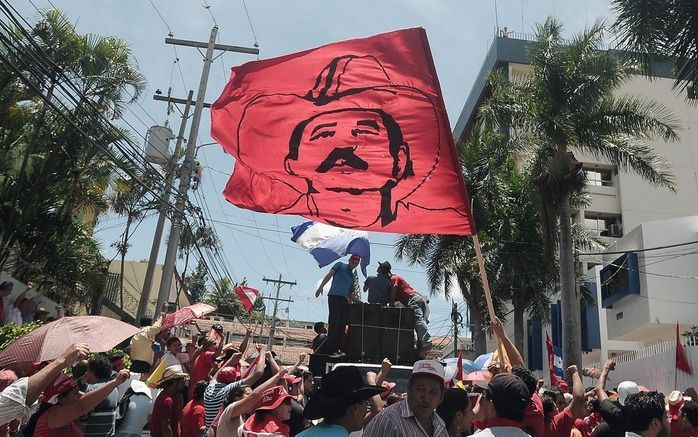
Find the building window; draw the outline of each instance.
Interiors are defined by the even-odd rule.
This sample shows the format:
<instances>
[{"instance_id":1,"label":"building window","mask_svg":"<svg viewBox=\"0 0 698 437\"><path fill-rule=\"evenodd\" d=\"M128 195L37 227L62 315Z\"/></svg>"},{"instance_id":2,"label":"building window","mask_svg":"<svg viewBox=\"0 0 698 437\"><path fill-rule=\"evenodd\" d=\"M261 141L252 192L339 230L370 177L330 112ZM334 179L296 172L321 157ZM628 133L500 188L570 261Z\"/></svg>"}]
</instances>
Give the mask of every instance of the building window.
<instances>
[{"instance_id":1,"label":"building window","mask_svg":"<svg viewBox=\"0 0 698 437\"><path fill-rule=\"evenodd\" d=\"M595 168L585 169L587 181L587 185L592 186L607 186L609 187L614 186L613 179L613 170L611 169Z\"/></svg>"},{"instance_id":2,"label":"building window","mask_svg":"<svg viewBox=\"0 0 698 437\"><path fill-rule=\"evenodd\" d=\"M619 238L623 236L623 231L621 218L619 215L605 214L600 214L586 211L585 214L584 223L585 227L598 236Z\"/></svg>"},{"instance_id":3,"label":"building window","mask_svg":"<svg viewBox=\"0 0 698 437\"><path fill-rule=\"evenodd\" d=\"M640 294L640 286L638 266L637 253L629 252L615 260L601 270L600 274L601 284L602 304L604 308L610 308L613 304L626 296L633 294Z\"/></svg>"}]
</instances>

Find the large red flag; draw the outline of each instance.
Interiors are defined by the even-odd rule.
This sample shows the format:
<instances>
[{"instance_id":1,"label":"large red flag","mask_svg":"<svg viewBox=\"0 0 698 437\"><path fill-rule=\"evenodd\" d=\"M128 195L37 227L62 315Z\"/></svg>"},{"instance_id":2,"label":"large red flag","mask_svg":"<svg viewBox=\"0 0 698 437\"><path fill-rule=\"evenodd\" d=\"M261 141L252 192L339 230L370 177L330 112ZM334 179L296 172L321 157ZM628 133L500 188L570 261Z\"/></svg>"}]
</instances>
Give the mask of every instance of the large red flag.
<instances>
[{"instance_id":1,"label":"large red flag","mask_svg":"<svg viewBox=\"0 0 698 437\"><path fill-rule=\"evenodd\" d=\"M455 378L458 382L463 380L463 362L462 351L459 351L459 353L457 361L457 367L456 371Z\"/></svg>"},{"instance_id":2,"label":"large red flag","mask_svg":"<svg viewBox=\"0 0 698 437\"><path fill-rule=\"evenodd\" d=\"M295 214L346 228L399 233L422 233L471 235L475 232L467 195L461 176L455 147L425 31L415 28L330 44L314 49L277 58L250 62L234 68L229 82L212 108L212 135L236 160L235 169L224 191L226 199L239 207L268 213Z\"/></svg>"},{"instance_id":3,"label":"large red flag","mask_svg":"<svg viewBox=\"0 0 698 437\"><path fill-rule=\"evenodd\" d=\"M692 369L689 363L682 343L681 344L679 329L679 325L677 322L676 329L676 353L675 364L676 368L683 371L688 374L692 375Z\"/></svg>"}]
</instances>

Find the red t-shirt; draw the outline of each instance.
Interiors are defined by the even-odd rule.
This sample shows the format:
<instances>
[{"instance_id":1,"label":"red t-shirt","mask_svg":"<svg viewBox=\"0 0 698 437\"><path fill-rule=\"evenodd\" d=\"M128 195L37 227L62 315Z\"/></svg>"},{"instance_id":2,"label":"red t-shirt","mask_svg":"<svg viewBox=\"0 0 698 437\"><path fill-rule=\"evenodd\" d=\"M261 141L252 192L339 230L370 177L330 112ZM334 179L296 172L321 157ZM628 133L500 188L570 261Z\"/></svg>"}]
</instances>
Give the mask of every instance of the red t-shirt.
<instances>
[{"instance_id":1,"label":"red t-shirt","mask_svg":"<svg viewBox=\"0 0 698 437\"><path fill-rule=\"evenodd\" d=\"M181 437L200 437L202 433L200 429L204 427L206 423L205 418L205 408L203 403L192 399L184 408L182 411L181 428Z\"/></svg>"},{"instance_id":2,"label":"red t-shirt","mask_svg":"<svg viewBox=\"0 0 698 437\"><path fill-rule=\"evenodd\" d=\"M545 437L545 431L546 429L544 413L541 396L538 393L534 393L525 412L523 423L523 429L530 435L534 437Z\"/></svg>"},{"instance_id":3,"label":"red t-shirt","mask_svg":"<svg viewBox=\"0 0 698 437\"><path fill-rule=\"evenodd\" d=\"M568 406L563 411L556 414L550 422L546 424L546 437L569 437L572 429L574 427L575 421L571 413L570 407Z\"/></svg>"},{"instance_id":4,"label":"red t-shirt","mask_svg":"<svg viewBox=\"0 0 698 437\"><path fill-rule=\"evenodd\" d=\"M262 422L254 422L255 414L253 414L245 421L242 433L244 437L253 437L259 434L265 434L278 435L288 437L290 436L290 427L273 414L267 414Z\"/></svg>"},{"instance_id":5,"label":"red t-shirt","mask_svg":"<svg viewBox=\"0 0 698 437\"><path fill-rule=\"evenodd\" d=\"M169 422L173 437L180 437L180 420L182 411L181 406L172 396L162 392L156 399L153 405L153 409L150 421L150 433L151 437L162 437L161 421L167 421Z\"/></svg>"},{"instance_id":6,"label":"red t-shirt","mask_svg":"<svg viewBox=\"0 0 698 437\"><path fill-rule=\"evenodd\" d=\"M202 353L198 356L193 364L191 372L191 376L188 391L188 398L192 400L196 384L200 381L208 380L208 376L213 365L215 351L207 351Z\"/></svg>"},{"instance_id":7,"label":"red t-shirt","mask_svg":"<svg viewBox=\"0 0 698 437\"><path fill-rule=\"evenodd\" d=\"M407 306L410 299L414 296L418 294L410 285L405 279L398 275L392 275L391 280L391 287L392 287L397 289L396 298L399 302L405 306Z\"/></svg>"}]
</instances>

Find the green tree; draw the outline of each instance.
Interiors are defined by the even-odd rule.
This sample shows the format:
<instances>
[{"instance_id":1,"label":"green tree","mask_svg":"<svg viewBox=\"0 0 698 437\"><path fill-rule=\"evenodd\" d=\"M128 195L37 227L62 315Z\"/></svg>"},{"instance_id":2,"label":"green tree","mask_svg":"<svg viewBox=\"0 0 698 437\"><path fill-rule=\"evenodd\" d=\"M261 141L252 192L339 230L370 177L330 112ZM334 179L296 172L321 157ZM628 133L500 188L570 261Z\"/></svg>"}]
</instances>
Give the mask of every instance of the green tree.
<instances>
[{"instance_id":1,"label":"green tree","mask_svg":"<svg viewBox=\"0 0 698 437\"><path fill-rule=\"evenodd\" d=\"M194 302L200 302L204 299L206 292L206 284L208 277L208 270L205 264L200 259L193 273L193 274L189 276L188 287L189 294Z\"/></svg>"},{"instance_id":2,"label":"green tree","mask_svg":"<svg viewBox=\"0 0 698 437\"><path fill-rule=\"evenodd\" d=\"M511 80L502 74L493 74L489 80L492 93L481 109L485 118L494 125L510 128L512 145L526 158L527 172L534 176L535 189L540 199L541 217L546 245L547 259L551 259L557 248L559 255L559 273L563 326L563 352L565 365L581 363L580 299L575 281L575 265L571 218L571 198L585 187L585 179L582 164L574 157L573 150L613 164L624 170L634 171L652 184L675 189L666 161L654 151L648 140L655 136L674 141L677 137L673 116L666 108L654 102L630 96L616 96L618 89L634 72L632 66L611 53L601 50L605 29L603 23L597 23L569 41L562 39L562 26L550 17L544 24L537 27L537 41L529 51L533 74Z\"/></svg>"},{"instance_id":3,"label":"green tree","mask_svg":"<svg viewBox=\"0 0 698 437\"><path fill-rule=\"evenodd\" d=\"M615 28L620 46L633 58L639 58L646 74L651 75L655 61L666 61L674 63L676 77L675 88L683 90L690 86L695 94L698 82L698 9L695 0L670 0L658 1L636 0L612 0L611 5L617 16Z\"/></svg>"}]
</instances>

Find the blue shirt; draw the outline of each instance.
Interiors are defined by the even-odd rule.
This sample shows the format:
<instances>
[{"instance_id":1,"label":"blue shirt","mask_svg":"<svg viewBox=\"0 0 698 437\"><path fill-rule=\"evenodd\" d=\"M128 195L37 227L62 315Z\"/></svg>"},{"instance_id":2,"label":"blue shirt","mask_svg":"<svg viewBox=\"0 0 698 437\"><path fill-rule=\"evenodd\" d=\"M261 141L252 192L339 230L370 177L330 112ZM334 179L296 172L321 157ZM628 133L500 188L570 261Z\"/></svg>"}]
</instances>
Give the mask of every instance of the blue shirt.
<instances>
[{"instance_id":1,"label":"blue shirt","mask_svg":"<svg viewBox=\"0 0 698 437\"><path fill-rule=\"evenodd\" d=\"M334 424L330 425L323 422L304 431L296 435L296 437L349 437L349 432L345 428L339 425Z\"/></svg>"},{"instance_id":2,"label":"blue shirt","mask_svg":"<svg viewBox=\"0 0 698 437\"><path fill-rule=\"evenodd\" d=\"M338 262L334 264L332 268L335 272L332 278L331 286L328 295L335 296L348 297L353 289L354 279L354 275L348 264L342 262Z\"/></svg>"},{"instance_id":3,"label":"blue shirt","mask_svg":"<svg viewBox=\"0 0 698 437\"><path fill-rule=\"evenodd\" d=\"M130 437L135 436L139 437L144 427L148 421L148 416L151 414L153 401L150 397L142 393L135 393L129 398L130 402L122 420L118 423L115 437Z\"/></svg>"}]
</instances>

